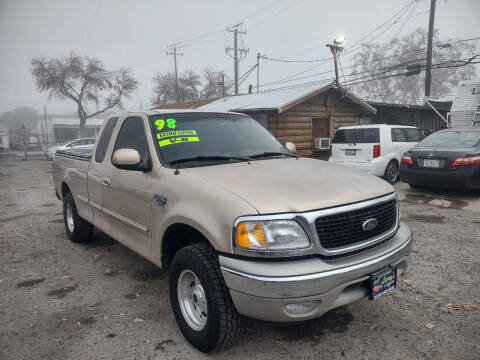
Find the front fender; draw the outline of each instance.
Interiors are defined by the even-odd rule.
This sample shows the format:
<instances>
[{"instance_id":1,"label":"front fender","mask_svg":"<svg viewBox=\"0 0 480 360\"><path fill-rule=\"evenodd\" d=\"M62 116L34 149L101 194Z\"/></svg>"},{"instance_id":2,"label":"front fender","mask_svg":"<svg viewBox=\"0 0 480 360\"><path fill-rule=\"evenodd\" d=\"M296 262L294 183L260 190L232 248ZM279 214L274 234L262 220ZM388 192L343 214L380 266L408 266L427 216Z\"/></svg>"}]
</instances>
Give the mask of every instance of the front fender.
<instances>
[{"instance_id":1,"label":"front fender","mask_svg":"<svg viewBox=\"0 0 480 360\"><path fill-rule=\"evenodd\" d=\"M162 168L159 182L159 195L166 199L166 203L159 204L155 200L152 207L152 251L155 257L155 261L161 262L162 241L166 230L173 224L186 224L200 232L210 243L215 250L225 253L232 253L232 238L233 224L236 218L247 215L257 215L258 211L254 207L234 193L215 184L191 174L186 170L181 170L179 175L174 175L174 170Z\"/></svg>"}]
</instances>

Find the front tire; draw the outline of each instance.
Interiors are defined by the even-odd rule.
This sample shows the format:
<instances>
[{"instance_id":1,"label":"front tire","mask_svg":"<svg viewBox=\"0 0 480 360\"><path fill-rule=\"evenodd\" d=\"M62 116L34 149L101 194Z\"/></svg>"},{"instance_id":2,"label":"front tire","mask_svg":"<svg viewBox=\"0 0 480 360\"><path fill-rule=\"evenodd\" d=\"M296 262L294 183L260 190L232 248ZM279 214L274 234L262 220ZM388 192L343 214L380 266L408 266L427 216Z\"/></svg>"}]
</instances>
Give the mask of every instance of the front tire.
<instances>
[{"instance_id":1,"label":"front tire","mask_svg":"<svg viewBox=\"0 0 480 360\"><path fill-rule=\"evenodd\" d=\"M170 274L170 298L173 310L177 323L185 338L197 349L206 353L218 350L230 346L243 329L243 317L236 311L228 289L221 274L218 262L218 257L208 243L201 243L184 247L176 253L173 259Z\"/></svg>"},{"instance_id":2,"label":"front tire","mask_svg":"<svg viewBox=\"0 0 480 360\"><path fill-rule=\"evenodd\" d=\"M387 165L384 175L384 179L391 184L394 184L398 179L399 169L398 164L397 162L392 160Z\"/></svg>"},{"instance_id":3,"label":"front tire","mask_svg":"<svg viewBox=\"0 0 480 360\"><path fill-rule=\"evenodd\" d=\"M63 202L63 209L64 223L66 231L68 237L72 242L79 243L87 241L91 239L93 232L93 225L81 218L78 214L73 198L72 194L69 192L64 195Z\"/></svg>"}]
</instances>

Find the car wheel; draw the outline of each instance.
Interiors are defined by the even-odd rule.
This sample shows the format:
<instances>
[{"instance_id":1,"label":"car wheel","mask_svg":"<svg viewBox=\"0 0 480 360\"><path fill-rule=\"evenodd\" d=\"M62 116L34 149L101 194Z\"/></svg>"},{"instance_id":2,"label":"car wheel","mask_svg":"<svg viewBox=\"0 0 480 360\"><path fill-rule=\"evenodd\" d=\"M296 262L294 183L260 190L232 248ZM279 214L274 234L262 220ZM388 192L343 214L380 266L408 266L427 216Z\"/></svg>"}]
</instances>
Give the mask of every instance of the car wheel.
<instances>
[{"instance_id":1,"label":"car wheel","mask_svg":"<svg viewBox=\"0 0 480 360\"><path fill-rule=\"evenodd\" d=\"M218 262L218 256L209 244L203 243L188 246L183 248L176 253L173 259L170 275L170 300L177 323L185 338L197 349L206 353L228 347L241 332L243 328L243 317L236 311L228 289L221 274Z\"/></svg>"},{"instance_id":2,"label":"car wheel","mask_svg":"<svg viewBox=\"0 0 480 360\"><path fill-rule=\"evenodd\" d=\"M399 171L398 163L395 161L390 161L387 166L384 175L384 179L390 183L390 184L394 184L398 179L398 175Z\"/></svg>"},{"instance_id":3,"label":"car wheel","mask_svg":"<svg viewBox=\"0 0 480 360\"><path fill-rule=\"evenodd\" d=\"M78 214L73 198L72 194L69 192L64 195L63 202L63 209L64 223L68 238L73 242L78 243L87 241L91 239L93 232L93 225L81 218Z\"/></svg>"}]
</instances>

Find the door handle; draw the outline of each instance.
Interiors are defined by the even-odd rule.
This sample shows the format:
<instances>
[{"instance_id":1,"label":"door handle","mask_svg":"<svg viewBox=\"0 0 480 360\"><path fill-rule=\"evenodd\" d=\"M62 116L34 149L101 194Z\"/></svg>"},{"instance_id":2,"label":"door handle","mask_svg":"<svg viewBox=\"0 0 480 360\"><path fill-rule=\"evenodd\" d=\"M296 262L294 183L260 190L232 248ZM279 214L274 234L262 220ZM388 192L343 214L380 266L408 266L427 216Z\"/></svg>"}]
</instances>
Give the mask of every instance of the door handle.
<instances>
[{"instance_id":1,"label":"door handle","mask_svg":"<svg viewBox=\"0 0 480 360\"><path fill-rule=\"evenodd\" d=\"M111 178L105 177L103 178L102 179L102 185L107 186L109 186L111 182L110 179Z\"/></svg>"}]
</instances>

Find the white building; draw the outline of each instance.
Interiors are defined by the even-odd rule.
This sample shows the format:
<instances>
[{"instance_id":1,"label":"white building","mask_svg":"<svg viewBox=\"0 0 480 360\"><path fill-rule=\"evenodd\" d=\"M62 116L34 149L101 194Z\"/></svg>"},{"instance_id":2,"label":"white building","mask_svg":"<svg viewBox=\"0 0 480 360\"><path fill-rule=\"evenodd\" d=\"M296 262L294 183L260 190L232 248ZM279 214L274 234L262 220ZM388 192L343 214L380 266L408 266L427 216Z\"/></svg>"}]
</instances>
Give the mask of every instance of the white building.
<instances>
[{"instance_id":1,"label":"white building","mask_svg":"<svg viewBox=\"0 0 480 360\"><path fill-rule=\"evenodd\" d=\"M60 116L59 117L53 116L46 119L46 126L44 119L38 123L38 132L43 135L47 134L48 138L48 145L64 143L79 137L79 132L80 126L78 117ZM104 118L88 118L86 123L83 137L96 137L104 121Z\"/></svg>"},{"instance_id":2,"label":"white building","mask_svg":"<svg viewBox=\"0 0 480 360\"><path fill-rule=\"evenodd\" d=\"M460 82L457 88L456 87L454 98L450 112L450 121L451 127L466 127L471 126L476 112L480 111L480 79L473 79L475 80L464 81ZM480 118L477 114L477 120Z\"/></svg>"},{"instance_id":3,"label":"white building","mask_svg":"<svg viewBox=\"0 0 480 360\"><path fill-rule=\"evenodd\" d=\"M7 149L9 149L9 136L8 127L6 126L0 125L0 148Z\"/></svg>"}]
</instances>

